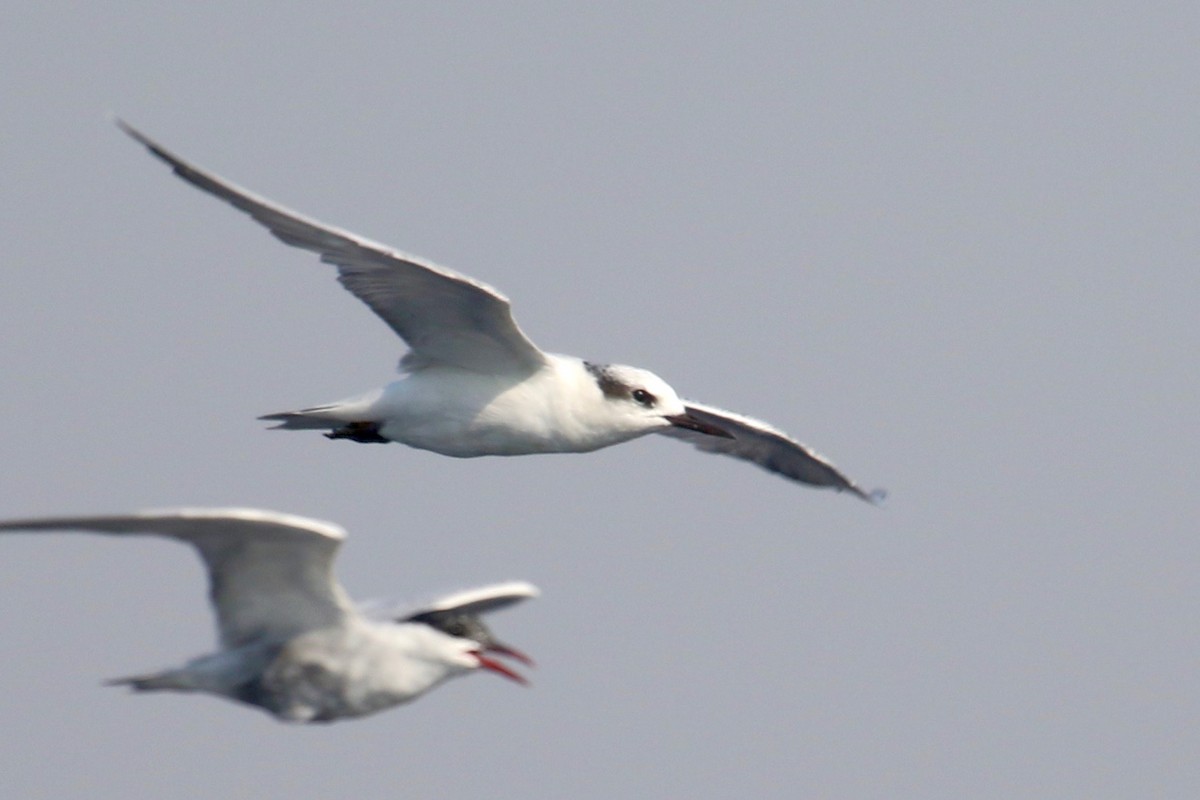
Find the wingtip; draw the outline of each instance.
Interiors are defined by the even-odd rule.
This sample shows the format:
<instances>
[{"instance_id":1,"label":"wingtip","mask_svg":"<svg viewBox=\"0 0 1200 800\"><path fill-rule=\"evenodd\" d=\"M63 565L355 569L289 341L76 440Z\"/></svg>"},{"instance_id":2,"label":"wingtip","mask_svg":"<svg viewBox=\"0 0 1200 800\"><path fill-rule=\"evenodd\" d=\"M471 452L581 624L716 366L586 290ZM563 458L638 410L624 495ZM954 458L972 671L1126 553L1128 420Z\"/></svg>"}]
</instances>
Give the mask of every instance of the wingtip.
<instances>
[{"instance_id":1,"label":"wingtip","mask_svg":"<svg viewBox=\"0 0 1200 800\"><path fill-rule=\"evenodd\" d=\"M187 170L191 168L142 132L125 121L115 114L112 118L115 125L123 132L135 141L145 147L156 157L170 165L175 171L186 179L186 175L182 170Z\"/></svg>"},{"instance_id":2,"label":"wingtip","mask_svg":"<svg viewBox=\"0 0 1200 800\"><path fill-rule=\"evenodd\" d=\"M109 117L111 122L123 132L141 143L146 145L146 139L144 135L114 112L109 111Z\"/></svg>"},{"instance_id":3,"label":"wingtip","mask_svg":"<svg viewBox=\"0 0 1200 800\"><path fill-rule=\"evenodd\" d=\"M877 487L871 490L866 490L855 484L849 482L843 485L835 487L838 492L846 491L864 501L874 506L878 507L882 505L888 495L887 490L881 487Z\"/></svg>"},{"instance_id":4,"label":"wingtip","mask_svg":"<svg viewBox=\"0 0 1200 800\"><path fill-rule=\"evenodd\" d=\"M535 585L527 581L521 580L512 580L497 585L497 588L504 588L516 595L520 595L525 599L534 599L541 596L541 590Z\"/></svg>"},{"instance_id":5,"label":"wingtip","mask_svg":"<svg viewBox=\"0 0 1200 800\"><path fill-rule=\"evenodd\" d=\"M860 496L869 503L877 507L882 506L888 495L888 491L884 488L880 487L864 493L860 492Z\"/></svg>"}]
</instances>

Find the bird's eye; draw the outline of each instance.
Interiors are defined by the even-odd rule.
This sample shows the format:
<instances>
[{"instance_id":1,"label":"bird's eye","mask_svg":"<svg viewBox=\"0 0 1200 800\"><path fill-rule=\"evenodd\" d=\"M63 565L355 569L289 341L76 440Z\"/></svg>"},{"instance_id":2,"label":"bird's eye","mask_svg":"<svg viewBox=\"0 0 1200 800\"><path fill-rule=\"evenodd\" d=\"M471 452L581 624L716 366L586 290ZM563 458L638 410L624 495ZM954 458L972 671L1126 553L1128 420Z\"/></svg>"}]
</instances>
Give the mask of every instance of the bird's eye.
<instances>
[{"instance_id":1,"label":"bird's eye","mask_svg":"<svg viewBox=\"0 0 1200 800\"><path fill-rule=\"evenodd\" d=\"M655 404L656 400L655 396L643 389L638 388L632 391L631 396L633 400L639 404L649 408Z\"/></svg>"}]
</instances>

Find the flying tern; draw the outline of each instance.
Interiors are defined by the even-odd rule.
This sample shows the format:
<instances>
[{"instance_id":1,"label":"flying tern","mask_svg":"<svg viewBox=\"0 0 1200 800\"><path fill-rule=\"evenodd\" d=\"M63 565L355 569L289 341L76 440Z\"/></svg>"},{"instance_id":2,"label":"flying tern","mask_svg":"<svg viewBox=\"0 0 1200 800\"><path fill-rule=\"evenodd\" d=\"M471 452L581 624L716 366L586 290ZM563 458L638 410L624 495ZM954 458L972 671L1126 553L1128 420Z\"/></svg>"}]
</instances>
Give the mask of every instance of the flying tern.
<instances>
[{"instance_id":1,"label":"flying tern","mask_svg":"<svg viewBox=\"0 0 1200 800\"><path fill-rule=\"evenodd\" d=\"M542 351L518 328L506 296L482 282L354 234L310 219L189 163L119 119L119 127L173 169L177 176L250 215L284 243L317 253L323 261L337 266L341 284L369 307L410 346L399 364L403 378L371 392L336 402L260 417L278 423L277 428L323 430L328 438L367 443L396 442L454 457L591 451L652 433L660 433L692 443L701 450L747 460L793 481L849 492L871 503L883 498L883 490L865 491L822 456L767 423L702 404L681 400L672 387L651 371L623 365L598 363Z\"/></svg>"},{"instance_id":2,"label":"flying tern","mask_svg":"<svg viewBox=\"0 0 1200 800\"><path fill-rule=\"evenodd\" d=\"M380 618L354 606L332 575L332 564L346 531L336 525L289 514L244 508L185 508L123 515L40 518L0 522L0 531L81 530L116 535L157 535L193 545L207 568L211 601L217 617L220 649L171 670L114 679L110 685L127 685L138 691L203 692L261 708L286 722L327 722L371 714L413 700L449 678L484 669L524 684L526 679L494 656L507 656L531 666L533 661L516 649L497 641L479 615L539 595L536 587L524 582L503 583L455 593L397 618Z\"/></svg>"}]
</instances>

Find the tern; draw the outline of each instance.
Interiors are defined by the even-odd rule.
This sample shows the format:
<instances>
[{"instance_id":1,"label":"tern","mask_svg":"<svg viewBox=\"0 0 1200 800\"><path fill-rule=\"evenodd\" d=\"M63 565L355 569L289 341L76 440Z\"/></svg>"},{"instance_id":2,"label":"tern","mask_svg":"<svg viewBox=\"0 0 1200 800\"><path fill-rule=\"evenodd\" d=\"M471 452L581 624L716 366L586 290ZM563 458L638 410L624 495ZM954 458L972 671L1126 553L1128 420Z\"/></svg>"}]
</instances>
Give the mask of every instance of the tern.
<instances>
[{"instance_id":1,"label":"tern","mask_svg":"<svg viewBox=\"0 0 1200 800\"><path fill-rule=\"evenodd\" d=\"M337 525L284 513L242 508L185 508L123 515L43 518L0 522L0 531L82 530L117 535L158 535L193 545L207 568L211 602L216 613L221 647L217 652L192 659L181 667L108 681L109 685L127 685L138 691L203 692L261 708L285 722L326 722L368 715L417 698L449 678L484 669L524 684L528 681L491 654L504 655L531 666L533 662L521 652L496 640L479 615L539 595L537 588L525 582L509 582L458 592L397 617L382 618L354 606L332 575L332 564L346 531Z\"/></svg>"},{"instance_id":2,"label":"tern","mask_svg":"<svg viewBox=\"0 0 1200 800\"><path fill-rule=\"evenodd\" d=\"M883 490L864 491L825 458L766 423L706 405L681 400L672 387L651 371L622 365L596 363L540 350L513 319L509 300L497 290L477 280L351 233L310 219L183 160L125 122L115 123L187 182L250 215L284 243L317 253L323 261L337 266L341 284L382 318L410 347L398 365L403 378L371 392L332 403L260 417L278 423L277 428L325 430L328 438L367 443L396 442L454 457L591 451L655 432L690 442L701 450L744 459L794 481L849 492L872 503L883 498Z\"/></svg>"}]
</instances>

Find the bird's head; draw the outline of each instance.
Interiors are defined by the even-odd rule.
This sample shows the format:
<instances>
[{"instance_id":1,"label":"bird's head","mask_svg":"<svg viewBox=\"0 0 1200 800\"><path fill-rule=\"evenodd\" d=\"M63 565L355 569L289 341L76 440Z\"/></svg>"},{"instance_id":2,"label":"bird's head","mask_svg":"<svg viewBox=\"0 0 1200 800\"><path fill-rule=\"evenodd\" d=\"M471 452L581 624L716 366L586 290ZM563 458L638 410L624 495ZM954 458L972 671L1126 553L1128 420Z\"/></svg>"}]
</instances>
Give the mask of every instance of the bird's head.
<instances>
[{"instance_id":1,"label":"bird's head","mask_svg":"<svg viewBox=\"0 0 1200 800\"><path fill-rule=\"evenodd\" d=\"M450 666L462 672L483 669L493 672L523 685L528 685L528 680L496 657L501 656L508 657L530 667L534 666L533 660L521 651L497 640L490 630L478 616L466 613L444 612L430 612L410 619L409 623L425 629L440 642L435 652Z\"/></svg>"},{"instance_id":2,"label":"bird's head","mask_svg":"<svg viewBox=\"0 0 1200 800\"><path fill-rule=\"evenodd\" d=\"M585 367L603 396L608 416L633 434L648 433L673 426L723 438L732 438L729 433L715 426L703 422L689 414L686 405L668 383L649 370L622 365L601 365L585 362Z\"/></svg>"}]
</instances>

